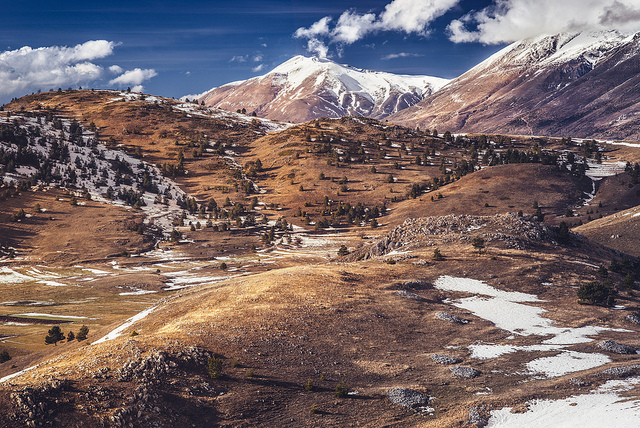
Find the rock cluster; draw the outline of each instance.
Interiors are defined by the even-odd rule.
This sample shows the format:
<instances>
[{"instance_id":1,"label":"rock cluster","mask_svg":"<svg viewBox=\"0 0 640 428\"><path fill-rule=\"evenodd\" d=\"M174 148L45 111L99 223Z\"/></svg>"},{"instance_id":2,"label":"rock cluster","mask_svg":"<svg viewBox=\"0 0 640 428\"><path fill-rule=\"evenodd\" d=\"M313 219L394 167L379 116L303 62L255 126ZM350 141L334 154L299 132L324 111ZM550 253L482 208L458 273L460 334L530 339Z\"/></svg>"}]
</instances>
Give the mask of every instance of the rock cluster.
<instances>
[{"instance_id":1,"label":"rock cluster","mask_svg":"<svg viewBox=\"0 0 640 428\"><path fill-rule=\"evenodd\" d=\"M640 315L634 313L626 316L626 319L636 324L640 324Z\"/></svg>"},{"instance_id":2,"label":"rock cluster","mask_svg":"<svg viewBox=\"0 0 640 428\"><path fill-rule=\"evenodd\" d=\"M450 313L442 311L435 313L435 318L446 321L459 324L465 324L469 323L469 320L458 317Z\"/></svg>"},{"instance_id":3,"label":"rock cluster","mask_svg":"<svg viewBox=\"0 0 640 428\"><path fill-rule=\"evenodd\" d=\"M458 377L473 378L477 377L481 372L477 370L470 367L460 366L455 366L450 368L451 372L453 375Z\"/></svg>"},{"instance_id":4,"label":"rock cluster","mask_svg":"<svg viewBox=\"0 0 640 428\"><path fill-rule=\"evenodd\" d=\"M375 243L363 257L367 258L385 255L392 251L400 249L405 250L414 247L435 245L433 239L437 238L443 243L458 241L470 241L470 231L476 231L483 236L486 241L502 241L508 248L524 249L532 242L556 242L556 234L546 224L539 222L528 216L520 217L514 213L508 213L488 216L456 215L452 214L445 216L407 219L402 225L396 227L385 237Z\"/></svg>"},{"instance_id":5,"label":"rock cluster","mask_svg":"<svg viewBox=\"0 0 640 428\"><path fill-rule=\"evenodd\" d=\"M424 301L425 299L418 295L414 293L406 291L407 290L399 290L395 292L396 295L414 300L420 301Z\"/></svg>"},{"instance_id":6,"label":"rock cluster","mask_svg":"<svg viewBox=\"0 0 640 428\"><path fill-rule=\"evenodd\" d=\"M446 364L444 365L456 364L462 362L462 359L442 354L433 354L430 356L432 360L439 364Z\"/></svg>"},{"instance_id":7,"label":"rock cluster","mask_svg":"<svg viewBox=\"0 0 640 428\"><path fill-rule=\"evenodd\" d=\"M405 407L409 408L413 408L418 407L423 405L427 402L428 398L427 396L416 391L411 389L405 388L393 388L387 391L388 399L393 403Z\"/></svg>"},{"instance_id":8,"label":"rock cluster","mask_svg":"<svg viewBox=\"0 0 640 428\"><path fill-rule=\"evenodd\" d=\"M485 407L486 406L476 406L469 409L467 425L474 426L479 428L485 427L488 423L489 415Z\"/></svg>"},{"instance_id":9,"label":"rock cluster","mask_svg":"<svg viewBox=\"0 0 640 428\"><path fill-rule=\"evenodd\" d=\"M9 395L14 404L13 409L12 419L23 422L26 427L34 427L40 425L40 421L48 419L55 413L55 399L51 397L57 396L70 385L67 379L54 379L53 380L42 382L33 386L26 386L15 392Z\"/></svg>"},{"instance_id":10,"label":"rock cluster","mask_svg":"<svg viewBox=\"0 0 640 428\"><path fill-rule=\"evenodd\" d=\"M603 370L602 374L603 373L607 375L611 375L621 377L626 377L634 375L640 371L640 364L634 364L636 365L624 366L614 367Z\"/></svg>"},{"instance_id":11,"label":"rock cluster","mask_svg":"<svg viewBox=\"0 0 640 428\"><path fill-rule=\"evenodd\" d=\"M605 340L605 341L598 343L596 346L601 349L607 351L619 354L634 354L638 351L636 349L630 346L619 343L612 340Z\"/></svg>"}]
</instances>

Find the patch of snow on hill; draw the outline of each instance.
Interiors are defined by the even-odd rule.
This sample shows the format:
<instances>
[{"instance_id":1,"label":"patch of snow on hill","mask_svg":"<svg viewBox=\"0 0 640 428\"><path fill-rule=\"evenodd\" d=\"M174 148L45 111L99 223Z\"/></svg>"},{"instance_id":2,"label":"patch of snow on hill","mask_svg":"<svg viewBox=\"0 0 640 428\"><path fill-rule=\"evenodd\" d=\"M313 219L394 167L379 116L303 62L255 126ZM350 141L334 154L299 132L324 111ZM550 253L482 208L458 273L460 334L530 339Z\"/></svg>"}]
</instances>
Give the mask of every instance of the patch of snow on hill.
<instances>
[{"instance_id":1,"label":"patch of snow on hill","mask_svg":"<svg viewBox=\"0 0 640 428\"><path fill-rule=\"evenodd\" d=\"M526 404L528 409L525 413L512 412L512 408L508 407L492 411L487 428L523 427L534 428L563 427L598 428L612 426L619 428L636 428L640 419L640 400L625 398L622 393L640 385L640 378L636 377L631 379L609 381L597 389L592 391L588 394L573 396L560 400L534 400Z\"/></svg>"},{"instance_id":2,"label":"patch of snow on hill","mask_svg":"<svg viewBox=\"0 0 640 428\"><path fill-rule=\"evenodd\" d=\"M474 296L458 299L449 299L444 302L471 312L475 315L491 322L500 328L520 336L552 336L536 345L522 346L495 344L476 344L469 346L473 358L488 359L519 351L529 352L540 351L558 351L558 355L531 360L526 366L530 373L549 377L553 377L600 366L611 361L608 356L597 353L582 353L566 350L567 346L594 341L589 337L607 331L628 332L628 330L594 326L586 326L575 328L557 326L553 320L542 317L546 309L522 303L542 302L537 296L524 293L499 290L481 281L467 278L457 278L449 276L442 276L434 282L434 287L444 291L474 294Z\"/></svg>"}]
</instances>

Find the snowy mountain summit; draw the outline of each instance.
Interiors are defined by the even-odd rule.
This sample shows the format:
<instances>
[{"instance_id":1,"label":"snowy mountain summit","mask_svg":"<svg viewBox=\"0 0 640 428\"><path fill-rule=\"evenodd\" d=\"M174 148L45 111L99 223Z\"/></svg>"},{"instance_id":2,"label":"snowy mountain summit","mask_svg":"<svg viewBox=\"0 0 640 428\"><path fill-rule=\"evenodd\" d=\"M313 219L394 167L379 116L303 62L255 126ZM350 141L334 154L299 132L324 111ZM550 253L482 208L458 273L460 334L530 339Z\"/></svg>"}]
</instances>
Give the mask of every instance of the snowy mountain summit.
<instances>
[{"instance_id":1,"label":"snowy mountain summit","mask_svg":"<svg viewBox=\"0 0 640 428\"><path fill-rule=\"evenodd\" d=\"M624 34L614 30L597 32L565 33L528 39L511 44L452 81L443 89L415 105L389 117L389 121L404 125L464 132L509 133L514 134L589 137L612 139L640 139L640 97L636 87L640 82L640 34Z\"/></svg>"},{"instance_id":2,"label":"snowy mountain summit","mask_svg":"<svg viewBox=\"0 0 640 428\"><path fill-rule=\"evenodd\" d=\"M243 81L234 82L213 89L196 97L199 102L204 101L206 105L229 110L245 109L249 113L255 111L258 116L282 121L302 122L321 117L335 118L350 115L364 116L380 119L413 105L435 92L448 83L448 79L426 76L396 75L389 73L364 70L336 63L330 60L312 57L296 56L266 74Z\"/></svg>"}]
</instances>

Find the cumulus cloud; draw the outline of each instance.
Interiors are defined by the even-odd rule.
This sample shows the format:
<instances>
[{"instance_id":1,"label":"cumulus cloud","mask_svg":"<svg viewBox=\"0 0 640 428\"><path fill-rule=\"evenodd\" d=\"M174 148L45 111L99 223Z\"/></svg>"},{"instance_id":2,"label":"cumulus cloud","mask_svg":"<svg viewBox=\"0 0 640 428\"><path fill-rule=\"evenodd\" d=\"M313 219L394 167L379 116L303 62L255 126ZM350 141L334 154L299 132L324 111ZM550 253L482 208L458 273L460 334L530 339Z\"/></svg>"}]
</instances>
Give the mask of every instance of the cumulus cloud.
<instances>
[{"instance_id":1,"label":"cumulus cloud","mask_svg":"<svg viewBox=\"0 0 640 428\"><path fill-rule=\"evenodd\" d=\"M116 74L121 74L124 70L123 68L117 65L113 65L108 68L108 69L111 73Z\"/></svg>"},{"instance_id":2,"label":"cumulus cloud","mask_svg":"<svg viewBox=\"0 0 640 428\"><path fill-rule=\"evenodd\" d=\"M117 77L109 81L109 85L121 86L132 85L141 85L144 81L157 76L157 72L153 69L145 69L135 68L135 69L126 71Z\"/></svg>"},{"instance_id":3,"label":"cumulus cloud","mask_svg":"<svg viewBox=\"0 0 640 428\"><path fill-rule=\"evenodd\" d=\"M321 19L307 28L301 27L294 33L294 37L308 39L307 49L320 57L326 57L328 53L328 45L333 44L349 45L363 38L372 33L382 31L395 31L410 34L427 35L429 31L429 25L436 19L458 4L460 0L392 0L380 14L370 13L360 14L353 10L344 11L334 24L333 18L328 16Z\"/></svg>"},{"instance_id":4,"label":"cumulus cloud","mask_svg":"<svg viewBox=\"0 0 640 428\"><path fill-rule=\"evenodd\" d=\"M22 94L30 90L45 89L70 85L84 84L100 78L104 71L102 67L90 62L111 55L116 44L110 41L102 40L93 40L71 47L57 46L34 48L27 46L15 50L0 52L0 96L5 96Z\"/></svg>"},{"instance_id":5,"label":"cumulus cloud","mask_svg":"<svg viewBox=\"0 0 640 428\"><path fill-rule=\"evenodd\" d=\"M413 57L420 57L425 56L420 54L412 53L400 52L402 53L393 54L389 54L382 57L380 58L383 60L389 60L398 58Z\"/></svg>"},{"instance_id":6,"label":"cumulus cloud","mask_svg":"<svg viewBox=\"0 0 640 428\"><path fill-rule=\"evenodd\" d=\"M638 0L538 0L495 0L492 5L479 11L472 12L450 23L448 27L449 39L455 42L479 42L489 44L506 43L536 36L563 32L594 31L614 29L624 32L640 31L640 5Z\"/></svg>"}]
</instances>

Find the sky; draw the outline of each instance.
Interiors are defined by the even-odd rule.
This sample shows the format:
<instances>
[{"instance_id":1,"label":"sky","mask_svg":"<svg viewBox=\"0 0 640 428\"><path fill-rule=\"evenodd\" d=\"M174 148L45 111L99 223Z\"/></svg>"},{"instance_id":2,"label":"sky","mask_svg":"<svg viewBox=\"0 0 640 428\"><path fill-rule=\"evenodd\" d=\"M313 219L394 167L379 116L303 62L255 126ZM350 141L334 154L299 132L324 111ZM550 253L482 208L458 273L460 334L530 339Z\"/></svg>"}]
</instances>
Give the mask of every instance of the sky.
<instances>
[{"instance_id":1,"label":"sky","mask_svg":"<svg viewBox=\"0 0 640 428\"><path fill-rule=\"evenodd\" d=\"M616 29L627 32L640 31L640 0L255 0L220 1L216 0L167 1L157 0L100 1L0 0L0 104L33 92L72 87L127 89L170 97L201 93L213 87L263 74L296 55L319 56L360 68L403 74L415 74L455 78L508 44L524 38L567 31L593 31Z\"/></svg>"}]
</instances>

